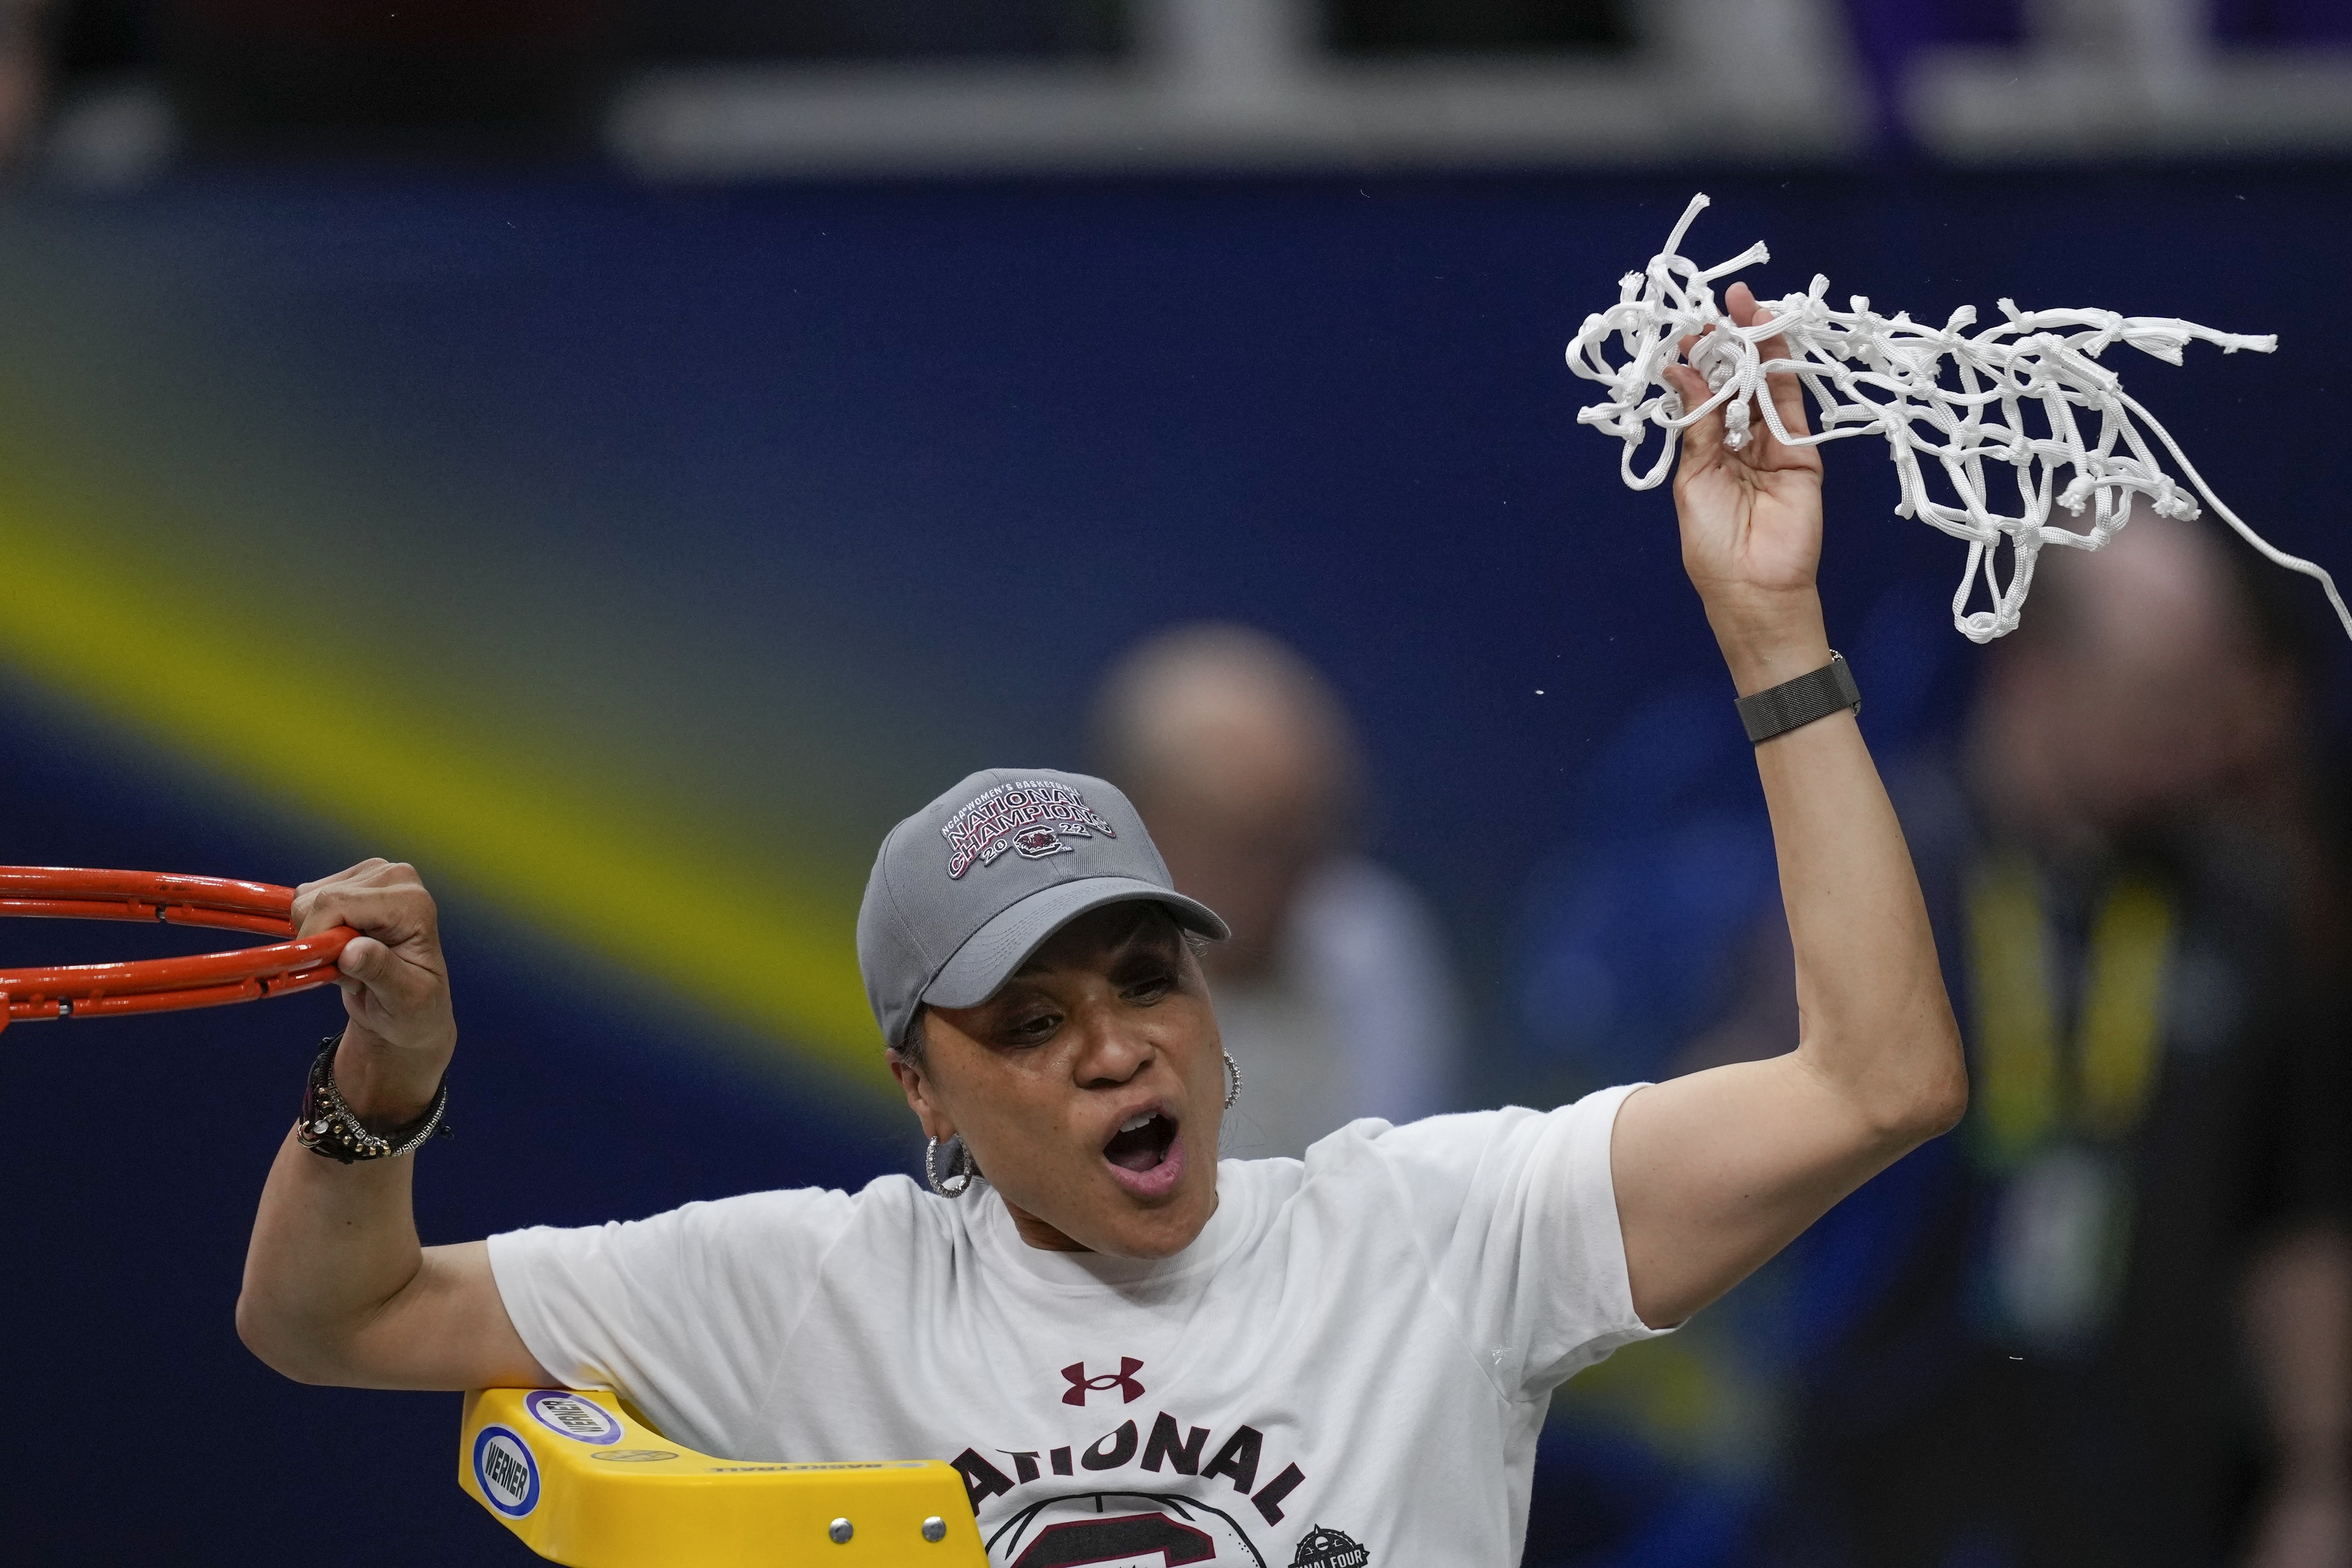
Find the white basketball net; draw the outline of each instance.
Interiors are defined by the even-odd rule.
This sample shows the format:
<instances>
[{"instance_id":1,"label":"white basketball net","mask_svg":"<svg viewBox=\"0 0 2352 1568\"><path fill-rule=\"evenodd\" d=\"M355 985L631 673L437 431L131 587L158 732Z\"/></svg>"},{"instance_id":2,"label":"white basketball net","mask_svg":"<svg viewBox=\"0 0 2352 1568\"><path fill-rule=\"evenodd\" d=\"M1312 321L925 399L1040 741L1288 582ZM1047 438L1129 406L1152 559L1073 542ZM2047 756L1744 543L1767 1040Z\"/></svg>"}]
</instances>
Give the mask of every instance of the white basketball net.
<instances>
[{"instance_id":1,"label":"white basketball net","mask_svg":"<svg viewBox=\"0 0 2352 1568\"><path fill-rule=\"evenodd\" d=\"M2349 635L2352 615L2326 570L2271 547L2216 497L2167 431L2097 359L2118 342L2177 365L2189 339L2268 353L2277 339L2225 333L2183 321L2082 309L2022 312L2002 299L2003 321L1972 333L1976 311L1962 306L1939 330L1874 313L1859 295L1842 311L1824 303L1827 278L1816 274L1808 291L1765 303L1769 323L1738 329L1718 310L1712 284L1769 256L1762 243L1709 269L1676 254L1686 230L1710 200L1696 195L1644 271L1624 276L1617 305L1588 317L1566 354L1574 374L1609 387L1610 399L1580 409L1578 418L1623 440L1621 474L1633 489L1654 488L1671 470L1683 428L1723 407L1727 447L1744 447L1757 410L1778 440L1801 447L1873 432L1885 437L1901 481L1900 516L1920 518L1970 546L1953 610L1956 627L1979 644L2015 630L2042 545L2097 550L2129 521L2133 495L2145 495L2161 516L2197 518L2198 503L2161 470L2142 429L2159 439L2200 496L2269 561L2318 579ZM1764 384L1768 374L1794 373L1820 407L1819 433L1798 437L1783 427ZM1662 376L1685 336L1705 332L1690 358L1714 392L1706 403L1689 412ZM2008 465L2015 473L2020 510L2014 516L1992 510L1987 466ZM1921 458L1937 462L1957 500L1948 502L1931 497ZM1665 432L1664 449L1644 474L1634 462L1651 427ZM2080 532L2050 524L2053 502L2079 519L2090 508L2090 528ZM1998 543L2007 535L2014 556L2006 584L1997 574ZM1995 607L1971 612L1966 606L1979 574ZM1783 337L1790 358L1762 360L1759 342ZM1612 334L1627 359L1612 366L1605 353ZM2027 407L2039 408L2041 433L2029 428ZM2096 438L2086 441L2082 426L2095 413Z\"/></svg>"}]
</instances>

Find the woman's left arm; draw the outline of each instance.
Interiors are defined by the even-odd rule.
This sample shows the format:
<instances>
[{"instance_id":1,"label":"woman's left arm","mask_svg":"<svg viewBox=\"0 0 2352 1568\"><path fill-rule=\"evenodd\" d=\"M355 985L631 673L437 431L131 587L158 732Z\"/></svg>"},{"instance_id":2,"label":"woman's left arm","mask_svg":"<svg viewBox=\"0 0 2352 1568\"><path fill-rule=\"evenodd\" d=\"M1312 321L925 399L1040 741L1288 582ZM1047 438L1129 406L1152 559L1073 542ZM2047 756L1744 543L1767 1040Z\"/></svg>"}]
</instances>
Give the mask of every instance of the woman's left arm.
<instances>
[{"instance_id":1,"label":"woman's left arm","mask_svg":"<svg viewBox=\"0 0 2352 1568\"><path fill-rule=\"evenodd\" d=\"M1968 1096L1964 1063L1921 892L1896 819L1852 713L1836 712L1757 746L1795 959L1801 1027L1795 1050L1781 1057L1706 1070L1639 1090L1622 1104L1612 1141L1612 1169L1636 1311L1654 1327L1677 1322L1721 1295L1874 1173L1959 1120ZM1742 697L1823 667L1831 656L1814 578L1822 534L1819 453L1778 442L1759 417L1744 449L1727 448L1721 411L1686 430L1675 487L1685 562ZM1791 435L1806 430L1802 390L1786 375L1771 377L1774 406ZM1764 318L1743 284L1726 301L1733 321L1744 326ZM1685 364L1670 372L1689 407L1709 395L1704 382Z\"/></svg>"}]
</instances>

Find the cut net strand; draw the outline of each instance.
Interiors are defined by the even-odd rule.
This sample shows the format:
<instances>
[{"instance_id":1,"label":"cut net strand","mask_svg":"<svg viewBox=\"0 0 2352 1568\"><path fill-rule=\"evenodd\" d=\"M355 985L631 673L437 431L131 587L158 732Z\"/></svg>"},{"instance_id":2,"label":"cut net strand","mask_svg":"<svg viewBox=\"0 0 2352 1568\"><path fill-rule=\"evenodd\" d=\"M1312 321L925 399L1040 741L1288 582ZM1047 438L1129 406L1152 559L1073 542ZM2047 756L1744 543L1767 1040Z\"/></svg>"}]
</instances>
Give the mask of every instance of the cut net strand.
<instances>
[{"instance_id":1,"label":"cut net strand","mask_svg":"<svg viewBox=\"0 0 2352 1568\"><path fill-rule=\"evenodd\" d=\"M1897 516L1915 517L1969 544L1969 558L1952 604L1956 628L1980 644L2017 627L2040 550L2046 544L2096 551L2126 523L2137 495L2162 516L2195 520L2200 496L2268 561L2318 580L2349 636L2352 615L2326 570L2271 546L2219 499L2166 429L2098 359L2117 342L2178 365L2189 341L2210 342L2226 353L2274 351L2276 337L2231 334L2184 321L2086 309L2021 311L2007 298L1998 302L2004 320L1978 331L1974 307L1957 309L1940 329L1879 314L1859 295L1842 311L1826 303L1827 277L1815 275L1807 291L1762 305L1770 320L1740 329L1717 308L1715 282L1769 257L1763 243L1704 270L1679 253L1685 236L1710 198L1696 195L1645 269L1623 277L1617 304L1588 317L1566 353L1570 370L1610 389L1607 400L1580 409L1577 420L1622 439L1621 477L1634 490L1654 488L1671 472L1684 428L1722 408L1727 447L1744 447L1759 414L1776 439L1795 447L1876 433L1885 438L1901 483ZM1793 374L1821 411L1818 433L1799 436L1785 428L1767 390L1767 376ZM1703 405L1687 411L1663 374L1686 337L1698 336L1688 359L1712 390ZM2019 495L2015 512L1995 510L1987 467L2011 468ZM2151 434L2174 460L2196 496L2168 478L2149 444ZM1664 432L1663 450L1644 472L1636 462L1652 428ZM2090 521L2081 532L2051 523L2053 506ZM1972 612L1966 607L1979 579L1994 607ZM1928 463L1944 478L1950 500L1930 494ZM2007 582L1997 569L2002 538L2012 546ZM1782 357L1765 358L1761 343L1781 339ZM1612 363L1607 346L1613 337L1623 360Z\"/></svg>"}]
</instances>

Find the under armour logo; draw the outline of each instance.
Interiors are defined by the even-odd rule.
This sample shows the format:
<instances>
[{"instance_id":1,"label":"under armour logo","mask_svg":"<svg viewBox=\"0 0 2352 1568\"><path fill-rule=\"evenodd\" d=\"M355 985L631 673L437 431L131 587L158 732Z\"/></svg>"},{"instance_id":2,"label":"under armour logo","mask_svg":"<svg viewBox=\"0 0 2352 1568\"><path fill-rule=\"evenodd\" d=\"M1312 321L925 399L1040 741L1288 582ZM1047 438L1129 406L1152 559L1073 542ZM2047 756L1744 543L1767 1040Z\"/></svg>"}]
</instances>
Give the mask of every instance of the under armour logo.
<instances>
[{"instance_id":1,"label":"under armour logo","mask_svg":"<svg viewBox=\"0 0 2352 1568\"><path fill-rule=\"evenodd\" d=\"M1072 1385L1061 1397L1066 1405L1084 1406L1090 1391L1106 1391L1116 1388L1121 1392L1123 1403L1131 1403L1146 1391L1135 1375L1145 1363L1137 1358L1122 1356L1118 1373L1088 1377L1083 1362L1062 1368L1062 1374Z\"/></svg>"}]
</instances>

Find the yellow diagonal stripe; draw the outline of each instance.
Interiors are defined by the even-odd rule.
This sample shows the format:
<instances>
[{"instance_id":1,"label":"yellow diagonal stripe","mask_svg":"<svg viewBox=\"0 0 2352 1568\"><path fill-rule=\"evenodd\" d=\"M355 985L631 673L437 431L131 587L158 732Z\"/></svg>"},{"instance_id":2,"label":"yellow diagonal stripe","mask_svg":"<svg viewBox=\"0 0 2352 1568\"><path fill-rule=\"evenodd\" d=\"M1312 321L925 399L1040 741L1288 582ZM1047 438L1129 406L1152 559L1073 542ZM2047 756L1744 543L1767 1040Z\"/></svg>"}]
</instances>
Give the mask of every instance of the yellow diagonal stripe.
<instances>
[{"instance_id":1,"label":"yellow diagonal stripe","mask_svg":"<svg viewBox=\"0 0 2352 1568\"><path fill-rule=\"evenodd\" d=\"M880 1089L888 1083L856 973L853 938L856 889L790 868L733 864L690 800L653 804L600 788L598 761L551 738L398 689L396 660L342 651L289 633L283 611L242 605L234 583L195 581L185 563L129 558L73 500L36 493L20 481L0 497L0 656L38 682L93 708L257 792L336 824L616 966L627 976L683 991L715 1015Z\"/></svg>"}]
</instances>

